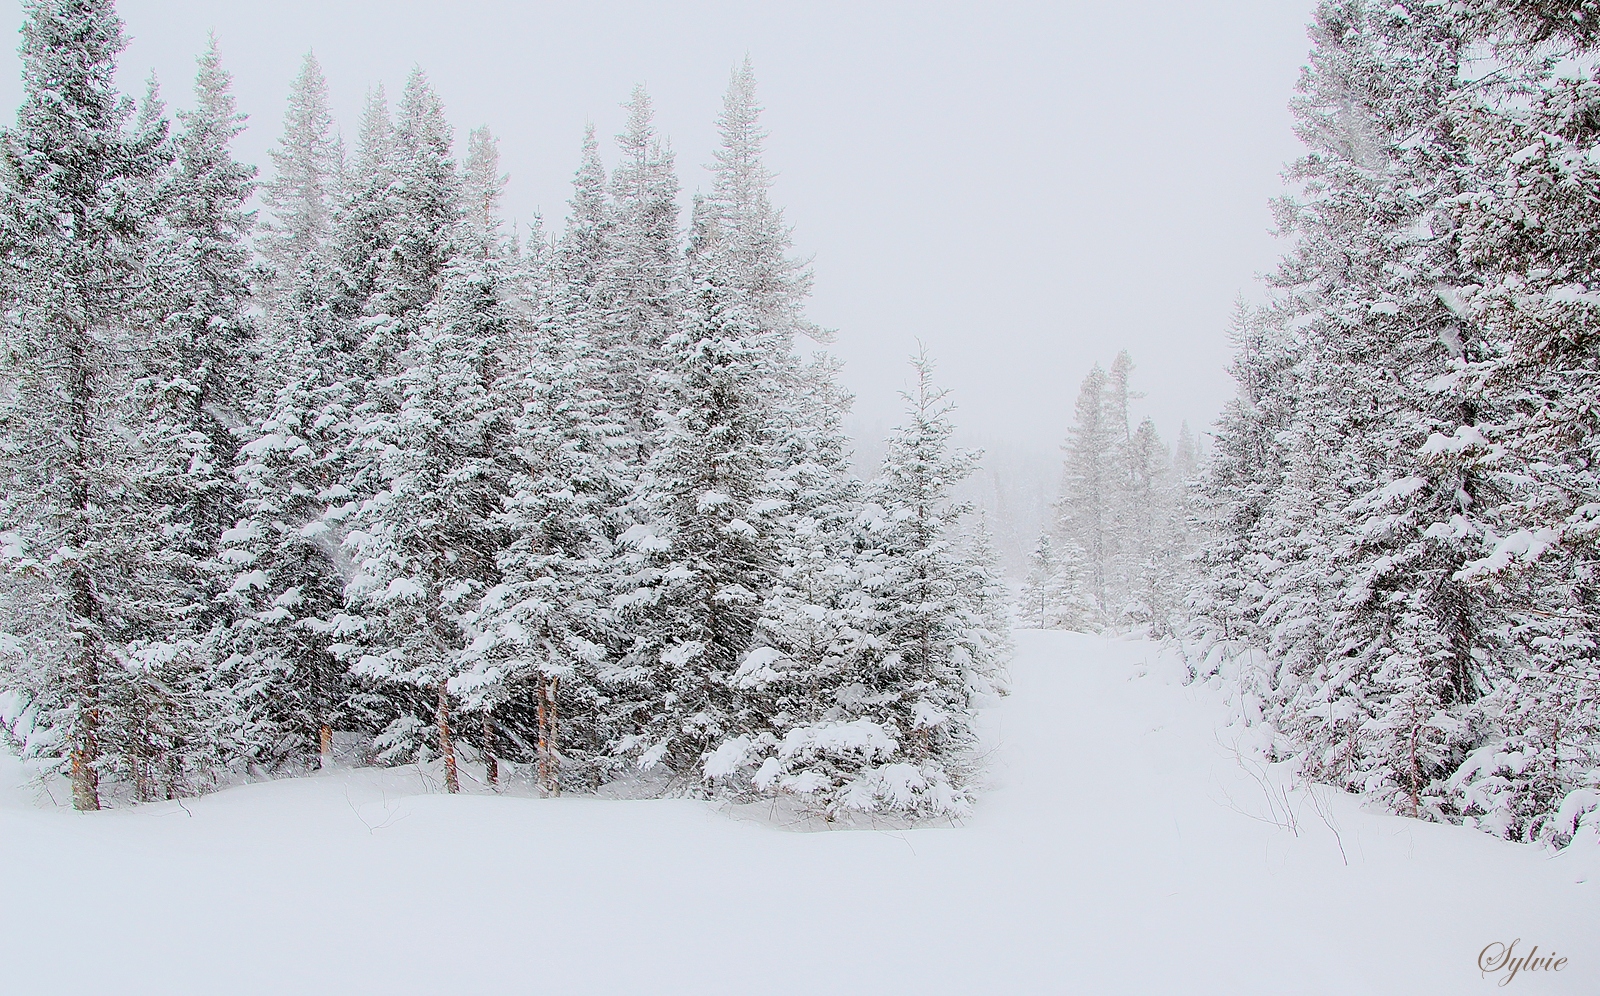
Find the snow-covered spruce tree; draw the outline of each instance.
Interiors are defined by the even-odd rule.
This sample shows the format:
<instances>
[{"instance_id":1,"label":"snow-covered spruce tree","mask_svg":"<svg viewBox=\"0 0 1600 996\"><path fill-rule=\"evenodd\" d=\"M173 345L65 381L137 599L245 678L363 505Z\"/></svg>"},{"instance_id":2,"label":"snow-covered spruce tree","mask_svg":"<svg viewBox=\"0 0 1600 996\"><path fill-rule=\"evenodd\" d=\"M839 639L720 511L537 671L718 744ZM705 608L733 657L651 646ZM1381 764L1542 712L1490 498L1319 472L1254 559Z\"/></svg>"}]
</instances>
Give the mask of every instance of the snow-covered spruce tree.
<instances>
[{"instance_id":1,"label":"snow-covered spruce tree","mask_svg":"<svg viewBox=\"0 0 1600 996\"><path fill-rule=\"evenodd\" d=\"M92 811L101 805L100 777L121 761L104 736L126 718L109 710L129 670L128 642L154 634L169 617L160 599L162 583L142 541L158 533L158 516L135 489L143 461L121 426L138 426L138 411L128 403L133 369L148 341L151 305L146 271L156 221L154 197L167 149L164 123L128 131L133 106L114 87L115 60L126 42L110 2L26 2L21 45L24 97L15 125L4 132L0 234L5 322L3 431L5 496L0 512L6 561L3 682L15 707L5 721L27 755L55 761L69 769L75 808Z\"/></svg>"},{"instance_id":2,"label":"snow-covered spruce tree","mask_svg":"<svg viewBox=\"0 0 1600 996\"><path fill-rule=\"evenodd\" d=\"M1187 588L1185 580L1187 532L1182 491L1174 476L1169 453L1151 419L1145 418L1124 445L1126 472L1122 505L1123 575L1129 598L1119 617L1124 624L1138 627L1154 637L1163 638L1176 631L1177 614Z\"/></svg>"},{"instance_id":3,"label":"snow-covered spruce tree","mask_svg":"<svg viewBox=\"0 0 1600 996\"><path fill-rule=\"evenodd\" d=\"M467 150L462 165L461 223L466 255L486 261L491 260L502 262L516 259L515 246L505 232L499 206L510 177L500 172L499 140L485 124L469 132Z\"/></svg>"},{"instance_id":4,"label":"snow-covered spruce tree","mask_svg":"<svg viewBox=\"0 0 1600 996\"><path fill-rule=\"evenodd\" d=\"M1040 535L1029 558L1029 569L1019 594L1018 617L1024 626L1031 628L1089 631L1095 628L1095 606L1088 594L1090 590L1085 552L1071 539L1053 540L1048 530Z\"/></svg>"},{"instance_id":5,"label":"snow-covered spruce tree","mask_svg":"<svg viewBox=\"0 0 1600 996\"><path fill-rule=\"evenodd\" d=\"M372 293L366 301L366 319L359 323L360 347L371 375L379 382L399 369L398 354L407 348L421 322L423 312L439 292L445 269L454 249L453 241L461 212L459 176L451 154L452 132L439 99L421 69L415 67L407 78L389 148L388 183L384 198L389 209L381 220L383 248L374 258ZM380 406L398 400L392 396L376 399Z\"/></svg>"},{"instance_id":6,"label":"snow-covered spruce tree","mask_svg":"<svg viewBox=\"0 0 1600 996\"><path fill-rule=\"evenodd\" d=\"M983 644L975 655L976 659L1000 662L1009 661L1014 651L1011 635L1011 600L985 513L980 510L977 525L967 536L959 552L966 570L961 587L969 596L973 624L968 637L975 644ZM1004 690L1009 687L1007 677L998 666L990 677L996 689Z\"/></svg>"},{"instance_id":7,"label":"snow-covered spruce tree","mask_svg":"<svg viewBox=\"0 0 1600 996\"><path fill-rule=\"evenodd\" d=\"M732 243L740 285L751 298L750 306L762 327L779 334L783 355L789 355L796 336L827 342L831 334L805 319L803 308L813 279L808 260L792 258L792 230L769 198L772 176L761 155L766 133L761 127L753 65L748 57L732 74L717 123L720 141L712 162L713 187L702 206L721 234Z\"/></svg>"},{"instance_id":8,"label":"snow-covered spruce tree","mask_svg":"<svg viewBox=\"0 0 1600 996\"><path fill-rule=\"evenodd\" d=\"M1043 629L1054 628L1051 623L1055 616L1057 608L1052 586L1056 573L1056 561L1050 536L1048 531L1040 534L1029 557L1029 571L1019 592L1018 619L1025 627Z\"/></svg>"},{"instance_id":9,"label":"snow-covered spruce tree","mask_svg":"<svg viewBox=\"0 0 1600 996\"><path fill-rule=\"evenodd\" d=\"M857 520L857 552L850 562L852 585L841 600L838 630L827 661L836 675L820 695L794 697L808 710L802 720L762 735L726 740L706 762L709 775L731 779L744 775L758 792L790 795L831 820L856 813L898 816L951 816L967 811L973 694L997 689L1003 663L996 654L1005 640L982 627L980 571L955 550L951 534L965 507L949 500L950 488L973 469L975 456L949 447L951 405L931 381L932 363L923 355L914 360L919 385L907 398L907 423L892 435L880 477L870 485ZM741 670L743 680L783 681L782 673L759 675L760 668L777 669L779 661L752 657Z\"/></svg>"},{"instance_id":10,"label":"snow-covered spruce tree","mask_svg":"<svg viewBox=\"0 0 1600 996\"><path fill-rule=\"evenodd\" d=\"M1058 514L1058 531L1062 539L1077 545L1086 555L1086 600L1092 607L1092 624L1097 628L1111 623L1115 619L1117 542L1116 499L1120 481L1117 445L1122 433L1109 416L1108 377L1097 363L1083 381L1075 406L1075 420L1064 448L1066 455Z\"/></svg>"},{"instance_id":11,"label":"snow-covered spruce tree","mask_svg":"<svg viewBox=\"0 0 1600 996\"><path fill-rule=\"evenodd\" d=\"M838 363L819 353L806 363L795 352L797 337L826 342L831 335L810 322L803 313L812 278L808 261L792 257L792 231L770 199L772 177L761 156L765 133L760 127L753 69L748 59L732 73L718 123L720 142L713 161L713 191L696 206L705 230L715 231L729 260L729 281L744 293L773 349L768 470L764 487L775 513L776 540L787 570L808 576L803 583L825 603L816 570L839 574L834 562L853 542L851 523L860 488L849 470L849 446L841 425L852 399L837 383ZM793 620L794 592L780 583L772 593L779 602L763 613L764 643L781 650L785 642L777 633ZM690 243L691 257L701 248L698 241Z\"/></svg>"},{"instance_id":12,"label":"snow-covered spruce tree","mask_svg":"<svg viewBox=\"0 0 1600 996\"><path fill-rule=\"evenodd\" d=\"M1198 443L1187 420L1180 422L1180 430L1173 448L1173 471L1178 482L1187 486L1192 484L1201 467L1201 454Z\"/></svg>"},{"instance_id":13,"label":"snow-covered spruce tree","mask_svg":"<svg viewBox=\"0 0 1600 996\"><path fill-rule=\"evenodd\" d=\"M612 742L637 726L636 710L649 708L639 669L616 666L626 639L615 624L610 598L627 587L614 538L628 525L628 509L646 441L627 429L640 397L622 397L612 374L618 369L607 348L625 328L617 323L615 226L593 127L585 131L566 228L552 248L535 227L519 280L531 320L526 363L499 380L499 392L512 426L505 455L509 492L497 521L506 540L498 561L501 581L486 592L468 623L479 635L466 657L468 668L455 682L470 707L499 718L518 748L517 755L534 763L541 790L552 793L565 786L591 788L615 773Z\"/></svg>"},{"instance_id":14,"label":"snow-covered spruce tree","mask_svg":"<svg viewBox=\"0 0 1600 996\"><path fill-rule=\"evenodd\" d=\"M748 57L732 74L717 123L720 140L711 168L714 180L710 194L695 203L702 231L716 231L729 284L744 293L758 326L772 338L774 380L769 487L777 500L790 502L788 523L806 515L794 478L821 470L834 477L848 476L846 448L831 415L818 422L819 404L846 403L846 395L832 384L838 370L823 359L806 364L796 352L797 338L826 343L833 335L808 320L804 311L813 278L808 260L793 257L793 231L769 196L773 178L761 155L766 133L761 127L753 67ZM698 252L700 243L692 238L688 251L691 258Z\"/></svg>"},{"instance_id":15,"label":"snow-covered spruce tree","mask_svg":"<svg viewBox=\"0 0 1600 996\"><path fill-rule=\"evenodd\" d=\"M510 434L508 496L496 521L506 539L497 561L500 581L485 593L467 625L477 636L466 657L471 667L452 682L470 708L536 735L531 751L542 790L555 793L565 784L592 788L614 773L609 751L618 725L612 714L613 689L636 686L638 677L616 670L613 650L618 640L611 604L615 542L636 470L628 465L637 450L608 398L608 364L587 323L561 321L570 311L539 313L532 361L526 370L502 381L502 395L521 400Z\"/></svg>"},{"instance_id":16,"label":"snow-covered spruce tree","mask_svg":"<svg viewBox=\"0 0 1600 996\"><path fill-rule=\"evenodd\" d=\"M1593 338L1600 259L1593 206L1600 194L1600 174L1591 158L1600 138L1595 122L1600 90L1592 69L1582 68L1595 42L1593 14L1530 20L1530 15L1556 13L1554 4L1480 5L1476 27L1495 36L1502 70L1497 86L1473 88L1457 96L1456 110L1483 179L1451 205L1469 278L1452 291L1460 316L1492 345L1476 363L1464 357L1456 374L1459 393L1493 417L1431 437L1424 450L1433 460L1468 466L1499 484L1506 499L1493 509L1484 551L1460 575L1505 609L1516 649L1494 673L1495 688L1481 701L1484 741L1451 780L1450 788L1467 819L1506 837L1566 844L1596 805L1600 766L1599 675L1595 665L1600 521L1594 504L1599 426L1589 401L1600 389Z\"/></svg>"},{"instance_id":17,"label":"snow-covered spruce tree","mask_svg":"<svg viewBox=\"0 0 1600 996\"><path fill-rule=\"evenodd\" d=\"M627 553L621 565L637 588L620 596L632 638L625 662L645 669L647 697L640 705L635 731L620 746L645 770L662 763L671 774L697 777L704 754L732 728L749 723L735 714L740 704L731 682L754 638L755 624L776 570L775 510L764 489L771 463L771 429L777 370L783 362L782 333L765 329L748 293L737 282L745 275L737 241L725 237L716 220L701 215L689 271L691 287L679 329L670 341L672 364L661 379L669 392L654 450L633 500L640 521L622 536Z\"/></svg>"},{"instance_id":18,"label":"snow-covered spruce tree","mask_svg":"<svg viewBox=\"0 0 1600 996\"><path fill-rule=\"evenodd\" d=\"M307 266L311 261L327 267L328 244L343 166L343 154L330 109L326 79L314 54L307 52L300 72L291 84L282 135L277 146L269 151L274 174L261 185L261 201L271 214L255 240L267 273L261 290L270 311L275 311L279 298L307 292L303 282L320 271ZM297 302L286 307L304 307Z\"/></svg>"},{"instance_id":19,"label":"snow-covered spruce tree","mask_svg":"<svg viewBox=\"0 0 1600 996\"><path fill-rule=\"evenodd\" d=\"M357 571L346 587L347 612L340 618L351 637L333 647L363 677L414 689L433 700L433 716L447 791L459 791L448 681L464 670L465 618L495 579L498 538L491 523L505 489L499 450L507 422L492 383L500 357L511 341L513 318L507 299L502 254L492 231L476 246L462 217L459 174L451 157L451 133L439 102L420 70L414 70L407 82L393 141L394 213L363 328L366 365L377 376L357 410L350 492L361 497L324 514L346 530L343 543ZM420 718L405 707L380 740L390 758L419 748Z\"/></svg>"},{"instance_id":20,"label":"snow-covered spruce tree","mask_svg":"<svg viewBox=\"0 0 1600 996\"><path fill-rule=\"evenodd\" d=\"M332 762L336 729L373 734L396 718L396 704L353 675L330 648L349 635L343 587L355 573L338 516L352 512L365 481L356 474L365 462L356 433L373 378L373 365L361 348L371 299L391 238L393 125L381 87L368 95L354 160L346 172L322 125L329 118L321 75L306 69L296 81L278 151L283 178L295 184L276 188L284 203L269 235L276 240L298 230L296 220L328 218L328 225L304 224L301 253L284 292L269 294L265 367L274 374L255 438L244 446L240 476L249 497L247 518L225 536L238 571L231 593L243 604L235 633L245 640L273 733L265 761L296 763L314 756L324 768Z\"/></svg>"},{"instance_id":21,"label":"snow-covered spruce tree","mask_svg":"<svg viewBox=\"0 0 1600 996\"><path fill-rule=\"evenodd\" d=\"M837 384L837 363L819 354L805 364L793 353L797 335L824 342L830 335L805 319L803 308L812 281L808 261L792 258L792 232L768 197L772 179L761 158L762 140L753 71L748 60L733 73L718 124L722 141L713 164L714 182L710 196L697 203L697 218L713 225L732 247L737 284L747 293L778 354L772 373L773 410L770 415L765 506L778 556L777 572L761 609L756 642L733 677L738 703L725 739L703 770L720 789L736 791L788 791L771 782L755 787L749 780L754 745L770 745L790 731L830 720L838 688L847 680L837 648L854 631L845 614L855 581L852 563L857 547L854 525L862 488L850 472L848 444L840 426L851 400ZM699 246L691 241L691 259Z\"/></svg>"},{"instance_id":22,"label":"snow-covered spruce tree","mask_svg":"<svg viewBox=\"0 0 1600 996\"><path fill-rule=\"evenodd\" d=\"M378 376L366 344L371 332L373 300L380 290L380 272L394 252L395 214L400 210L395 183L396 134L384 87L380 85L368 93L359 129L355 157L345 168L332 222L330 273L332 282L330 306L336 340L347 359L346 371L354 383L363 385Z\"/></svg>"},{"instance_id":23,"label":"snow-covered spruce tree","mask_svg":"<svg viewBox=\"0 0 1600 996\"><path fill-rule=\"evenodd\" d=\"M174 477L167 486L175 516L168 531L188 546L190 557L209 558L222 528L232 525L237 506L231 474L237 443L231 430L240 426L252 400L242 383L254 350L254 327L246 313L250 290L248 237L254 217L245 206L253 191L255 168L235 162L227 146L244 129L244 116L235 111L230 75L223 69L214 37L199 61L194 110L177 112L182 127L175 140L176 164L164 202L164 235L155 247L164 315L154 361L145 372L176 451L169 460Z\"/></svg>"},{"instance_id":24,"label":"snow-covered spruce tree","mask_svg":"<svg viewBox=\"0 0 1600 996\"><path fill-rule=\"evenodd\" d=\"M1482 537L1486 482L1463 466L1425 460L1421 451L1430 435L1476 422L1481 413L1437 380L1454 362L1480 352L1483 344L1454 313L1447 288L1459 286L1452 229L1439 209L1469 181L1464 146L1448 107L1462 81L1465 40L1459 22L1435 4L1326 3L1319 7L1313 29L1315 47L1294 108L1309 152L1290 170L1307 195L1284 206L1280 221L1300 241L1275 278L1292 319L1305 328L1311 343L1301 356L1306 402L1297 414L1302 445L1322 454L1332 472L1314 484L1316 507L1344 509L1350 525L1327 539L1344 586L1327 637L1329 661L1297 676L1297 687L1286 700L1287 722L1303 733L1311 768L1323 776L1394 796L1397 807L1414 815L1440 811L1439 784L1463 759L1471 734L1462 721L1483 690L1481 658L1496 651L1496 621L1488 605L1454 577ZM1335 731L1358 723L1359 737Z\"/></svg>"},{"instance_id":25,"label":"snow-covered spruce tree","mask_svg":"<svg viewBox=\"0 0 1600 996\"><path fill-rule=\"evenodd\" d=\"M628 532L622 569L636 590L623 592L619 605L644 609L624 614L634 636L627 660L638 660L677 715L691 719L680 745L654 723L628 743L647 763L666 755L670 772L697 771L707 749L721 740L770 727L775 695L743 673L780 651L756 636L757 620L766 619L765 634L796 605L793 593L778 581L787 564L808 571L825 549L839 548L844 531L837 493L849 487L836 410L823 414L816 405L843 405L844 396L831 385L835 369L823 360L806 366L792 353L796 334L823 337L802 315L811 277L806 263L790 258L791 232L768 198L771 178L763 163L753 74L748 62L734 73L718 124L722 140L713 165L713 190L696 202L688 253L689 295L682 324L689 332L674 341L679 352L663 382L674 385L676 415L666 415L656 446L676 448L672 454L651 460L637 490L637 528ZM696 583L719 593L702 618L689 621L683 634L663 645L656 614L669 605L678 613L692 585L670 595L684 553L700 573ZM701 685L688 700L676 689L694 681ZM709 449L693 440L701 433L714 440ZM693 546L668 538L670 533L693 539ZM710 419L691 410L708 403ZM739 385L732 392L716 387L718 381ZM674 544L649 556L646 547ZM718 631L709 642L699 626ZM707 542L715 529L726 538Z\"/></svg>"},{"instance_id":26,"label":"snow-covered spruce tree","mask_svg":"<svg viewBox=\"0 0 1600 996\"><path fill-rule=\"evenodd\" d=\"M818 404L847 403L846 394L832 385L838 370L823 359L806 364L796 352L797 339L830 342L833 334L809 321L804 312L813 278L809 260L793 257L793 231L769 196L773 178L761 155L766 133L761 127L753 67L748 57L732 74L717 123L720 141L712 162L713 184L709 196L695 203L704 230L716 232L726 255L729 284L743 292L760 328L773 336L774 363L771 471L767 485L775 499L790 502L786 523L796 524L809 513L801 504L806 488L796 488L796 477L822 472L835 478L848 477L846 450L832 415L820 416ZM688 248L691 258L699 249L693 239Z\"/></svg>"},{"instance_id":27,"label":"snow-covered spruce tree","mask_svg":"<svg viewBox=\"0 0 1600 996\"><path fill-rule=\"evenodd\" d=\"M1189 596L1196 641L1203 657L1215 641L1262 641L1257 598L1262 569L1273 562L1256 554L1255 542L1268 505L1282 485L1287 454L1278 436L1291 425L1297 401L1296 359L1300 350L1299 338L1265 310L1250 307L1239 301L1228 333L1235 353L1229 371L1236 385L1236 394L1225 407L1213 431L1213 454L1198 485L1197 519L1204 538L1195 557L1199 573Z\"/></svg>"},{"instance_id":28,"label":"snow-covered spruce tree","mask_svg":"<svg viewBox=\"0 0 1600 996\"><path fill-rule=\"evenodd\" d=\"M251 757L264 765L299 764L315 757L324 768L333 761L334 731L347 725L349 686L344 666L329 653L334 617L342 607L346 558L320 516L329 502L344 498L342 460L349 438L350 412L363 393L337 310L333 227L343 159L333 128L325 80L314 58L308 55L291 88L282 136L270 153L276 174L261 185L270 214L257 240L265 262L256 397L235 470L242 501L241 517L222 536L220 559L232 567L235 577L224 597L234 615L228 642L250 677L258 733ZM363 163L383 153L362 147Z\"/></svg>"},{"instance_id":29,"label":"snow-covered spruce tree","mask_svg":"<svg viewBox=\"0 0 1600 996\"><path fill-rule=\"evenodd\" d=\"M1074 563L1062 563L1073 574L1081 563L1084 578L1058 578L1069 613L1080 618L1072 626L1133 628L1160 636L1172 632L1188 586L1183 579L1189 529L1184 491L1173 475L1171 455L1149 418L1131 426L1130 401L1143 396L1130 387L1134 364L1126 350L1118 353L1109 375L1097 364L1083 380L1067 442L1062 488L1057 510L1058 553Z\"/></svg>"},{"instance_id":30,"label":"snow-covered spruce tree","mask_svg":"<svg viewBox=\"0 0 1600 996\"><path fill-rule=\"evenodd\" d=\"M860 598L854 559L858 550L856 521L861 509L862 485L848 470L848 442L841 427L851 400L836 383L837 360L819 355L802 373L809 388L784 399L804 409L773 421L787 433L775 441L781 470L769 473L777 551L776 574L756 622L755 642L731 679L739 704L720 744L705 761L704 773L717 789L739 796L789 790L771 783L756 787L751 780L762 757L792 731L835 720L839 690L855 679L846 671L845 645L862 637L853 608Z\"/></svg>"},{"instance_id":31,"label":"snow-covered spruce tree","mask_svg":"<svg viewBox=\"0 0 1600 996\"><path fill-rule=\"evenodd\" d=\"M1449 778L1486 735L1482 696L1509 661L1504 606L1467 582L1463 569L1483 547L1504 485L1477 464L1477 442L1505 415L1498 399L1473 395L1461 371L1479 367L1498 348L1467 313L1473 277L1460 254L1464 229L1451 215L1482 184L1459 107L1469 91L1474 41L1464 7L1329 0L1319 6L1311 32L1315 46L1294 107L1308 152L1289 169L1301 192L1278 206L1280 226L1297 240L1272 281L1277 296L1270 313L1245 329L1253 355L1240 357L1240 401L1227 415L1210 476L1211 518L1225 527L1202 560L1214 573L1201 602L1224 627L1237 626L1270 646L1265 665L1247 679L1309 774L1385 796L1408 814L1450 818L1462 810Z\"/></svg>"},{"instance_id":32,"label":"snow-covered spruce tree","mask_svg":"<svg viewBox=\"0 0 1600 996\"><path fill-rule=\"evenodd\" d=\"M622 158L610 178L609 243L604 350L610 367L611 395L630 435L640 442L640 460L655 418L653 374L664 366L667 340L675 329L682 291L682 243L677 204L678 186L672 150L655 135L651 102L642 86L636 87L628 104L627 130L616 137Z\"/></svg>"},{"instance_id":33,"label":"snow-covered spruce tree","mask_svg":"<svg viewBox=\"0 0 1600 996\"><path fill-rule=\"evenodd\" d=\"M238 445L233 433L247 410L254 328L246 313L249 289L247 236L253 216L244 207L252 192L254 169L234 162L227 145L242 128L214 40L199 60L194 110L178 112L183 126L172 144L176 160L160 184L161 232L151 246L152 309L158 322L135 371L134 402L145 414L138 424L141 465L135 486L160 522L144 554L162 579L165 619L128 645L130 657L140 665L131 671L120 711L130 717L121 733L137 796L148 799L158 783L168 797L203 785L231 760L243 754L249 723L240 694L249 677L228 652L226 602L218 597L233 577L227 565L214 559L221 533L235 524L241 505L233 474Z\"/></svg>"}]
</instances>

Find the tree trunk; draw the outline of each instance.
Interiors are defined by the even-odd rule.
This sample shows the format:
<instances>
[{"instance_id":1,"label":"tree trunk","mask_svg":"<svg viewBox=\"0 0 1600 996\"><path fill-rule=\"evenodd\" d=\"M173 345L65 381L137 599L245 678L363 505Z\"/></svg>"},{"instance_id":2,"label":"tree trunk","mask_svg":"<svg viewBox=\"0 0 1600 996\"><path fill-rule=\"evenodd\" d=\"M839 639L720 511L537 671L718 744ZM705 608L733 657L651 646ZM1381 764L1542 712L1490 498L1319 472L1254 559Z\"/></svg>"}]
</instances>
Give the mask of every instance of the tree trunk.
<instances>
[{"instance_id":1,"label":"tree trunk","mask_svg":"<svg viewBox=\"0 0 1600 996\"><path fill-rule=\"evenodd\" d=\"M545 683L541 680L538 686L536 705L536 715L538 735L536 745L536 771L538 784L542 791L548 791L548 726Z\"/></svg>"},{"instance_id":2,"label":"tree trunk","mask_svg":"<svg viewBox=\"0 0 1600 996\"><path fill-rule=\"evenodd\" d=\"M538 757L537 775L540 788L548 795L559 795L559 777L557 735L557 696L560 678L552 678L547 685L543 680L539 683L536 706L538 729L537 753Z\"/></svg>"},{"instance_id":3,"label":"tree trunk","mask_svg":"<svg viewBox=\"0 0 1600 996\"><path fill-rule=\"evenodd\" d=\"M549 761L548 765L550 781L549 789L552 795L559 795L560 785L559 770L558 721L557 699L559 684L559 676L551 679L549 687L549 729L548 733L549 747Z\"/></svg>"},{"instance_id":4,"label":"tree trunk","mask_svg":"<svg viewBox=\"0 0 1600 996\"><path fill-rule=\"evenodd\" d=\"M80 730L74 735L75 745L71 751L70 777L73 795L74 808L79 811L96 811L101 808L98 793L98 778L94 766L96 751L92 732Z\"/></svg>"},{"instance_id":5,"label":"tree trunk","mask_svg":"<svg viewBox=\"0 0 1600 996\"><path fill-rule=\"evenodd\" d=\"M78 697L76 722L72 730L70 749L70 776L74 808L79 811L98 811L101 807L98 791L97 763L99 758L97 730L99 720L98 699L98 667L91 633L79 633L76 665L73 669L77 687L73 690ZM80 621L90 626L89 620L80 613Z\"/></svg>"},{"instance_id":6,"label":"tree trunk","mask_svg":"<svg viewBox=\"0 0 1600 996\"><path fill-rule=\"evenodd\" d=\"M438 687L438 696L437 719L441 754L444 759L446 791L453 794L459 792L456 762L450 731L448 693L446 684L442 681Z\"/></svg>"},{"instance_id":7,"label":"tree trunk","mask_svg":"<svg viewBox=\"0 0 1600 996\"><path fill-rule=\"evenodd\" d=\"M320 725L320 756L319 765L321 770L329 770L333 764L333 755L332 740L333 732L330 725L325 722Z\"/></svg>"},{"instance_id":8,"label":"tree trunk","mask_svg":"<svg viewBox=\"0 0 1600 996\"><path fill-rule=\"evenodd\" d=\"M482 715L482 750L485 761L487 781L492 788L498 790L499 780L498 762L493 750L492 738L493 734L493 725L489 710L485 709Z\"/></svg>"}]
</instances>

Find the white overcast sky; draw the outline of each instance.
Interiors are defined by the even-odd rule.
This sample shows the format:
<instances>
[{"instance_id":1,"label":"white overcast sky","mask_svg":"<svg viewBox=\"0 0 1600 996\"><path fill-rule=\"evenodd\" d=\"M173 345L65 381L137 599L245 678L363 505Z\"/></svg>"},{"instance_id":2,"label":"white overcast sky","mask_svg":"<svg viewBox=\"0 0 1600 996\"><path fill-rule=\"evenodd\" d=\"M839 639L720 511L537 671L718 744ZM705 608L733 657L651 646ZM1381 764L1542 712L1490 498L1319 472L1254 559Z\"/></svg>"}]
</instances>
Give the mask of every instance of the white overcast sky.
<instances>
[{"instance_id":1,"label":"white overcast sky","mask_svg":"<svg viewBox=\"0 0 1600 996\"><path fill-rule=\"evenodd\" d=\"M279 131L287 86L309 48L327 72L341 129L352 140L364 93L381 81L394 96L414 63L426 69L460 131L486 122L502 139L503 168L512 175L506 213L525 222L537 210L558 227L584 123L591 120L607 140L622 127L621 101L642 81L656 102L659 127L674 143L687 194L706 184L717 110L730 68L748 53L755 62L777 189L801 251L816 256L812 318L836 330L861 430L876 433L896 418L906 355L922 340L957 400L963 434L1050 456L1066 431L1078 382L1096 360L1107 365L1120 347L1133 352L1144 406L1170 440L1181 418L1208 424L1231 392L1225 325L1232 303L1277 256L1267 200L1281 190L1281 164L1298 151L1286 106L1308 46L1304 30L1312 0L1153 0L1143 3L559 3L123 0L118 5L133 41L122 62L123 87L137 94L153 68L171 105L187 104L196 54L214 29L252 128L236 143L240 157L261 166ZM3 99L14 108L21 94L13 46L7 46ZM21 24L21 6L10 4L10 28Z\"/></svg>"}]
</instances>

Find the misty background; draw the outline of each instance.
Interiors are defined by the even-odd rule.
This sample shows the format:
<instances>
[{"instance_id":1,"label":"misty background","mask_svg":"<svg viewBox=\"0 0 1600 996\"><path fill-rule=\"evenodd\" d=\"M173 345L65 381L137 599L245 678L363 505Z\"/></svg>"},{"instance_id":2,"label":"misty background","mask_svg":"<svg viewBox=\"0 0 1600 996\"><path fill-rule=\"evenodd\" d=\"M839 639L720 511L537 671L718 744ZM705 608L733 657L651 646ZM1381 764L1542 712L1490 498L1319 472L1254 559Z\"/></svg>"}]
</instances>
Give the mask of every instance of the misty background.
<instances>
[{"instance_id":1,"label":"misty background","mask_svg":"<svg viewBox=\"0 0 1600 996\"><path fill-rule=\"evenodd\" d=\"M609 165L631 87L644 82L678 157L685 203L707 180L717 112L731 67L750 54L758 75L775 189L802 253L814 256L813 320L836 331L844 382L857 396L850 428L866 471L875 463L884 433L898 419L909 354L925 344L958 406L959 442L988 454L967 494L986 507L1006 566L1017 571L1055 496L1063 441L1081 377L1125 348L1135 359L1135 418L1150 415L1169 444L1185 419L1199 434L1232 392L1226 322L1236 296L1258 297L1254 280L1278 255L1267 201L1281 190L1280 165L1298 152L1286 103L1305 55L1310 0L1104 5L605 3L586 4L454 3L444 19L437 4L414 2L279 2L260 4L123 0L118 6L133 42L121 60L121 88L137 95L153 70L171 107L186 106L196 57L214 30L251 128L234 143L237 157L267 170L290 81L307 49L317 52L348 145L367 90L382 82L394 99L412 65L421 65L463 129L485 123L500 137L508 216L523 234L536 213L559 232L585 122L596 124ZM15 46L5 45L0 81L7 107L22 100ZM22 10L8 5L13 40Z\"/></svg>"}]
</instances>

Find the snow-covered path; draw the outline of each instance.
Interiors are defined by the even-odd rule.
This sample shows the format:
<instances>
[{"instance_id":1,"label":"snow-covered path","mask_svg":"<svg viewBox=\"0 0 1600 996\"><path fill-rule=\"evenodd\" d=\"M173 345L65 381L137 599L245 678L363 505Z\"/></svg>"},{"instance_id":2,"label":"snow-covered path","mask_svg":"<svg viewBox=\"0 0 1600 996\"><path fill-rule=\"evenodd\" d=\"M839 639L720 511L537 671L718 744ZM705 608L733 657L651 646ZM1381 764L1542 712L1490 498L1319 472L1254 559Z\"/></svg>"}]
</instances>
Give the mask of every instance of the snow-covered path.
<instances>
[{"instance_id":1,"label":"snow-covered path","mask_svg":"<svg viewBox=\"0 0 1600 996\"><path fill-rule=\"evenodd\" d=\"M966 826L905 831L790 832L693 802L419 795L406 774L365 770L256 785L189 802L86 816L40 809L19 789L0 806L0 991L24 993L884 993L1441 994L1496 990L1474 963L1486 944L1515 939L1569 957L1563 972L1518 976L1503 991L1600 992L1600 895L1576 855L1551 856L1468 831L1365 812L1351 798L1326 796L1327 821L1300 795L1299 833L1270 824L1263 787L1236 762L1215 693L1137 677L1150 646L1067 634L1020 633L1012 696L990 711L990 787Z\"/></svg>"}]
</instances>

